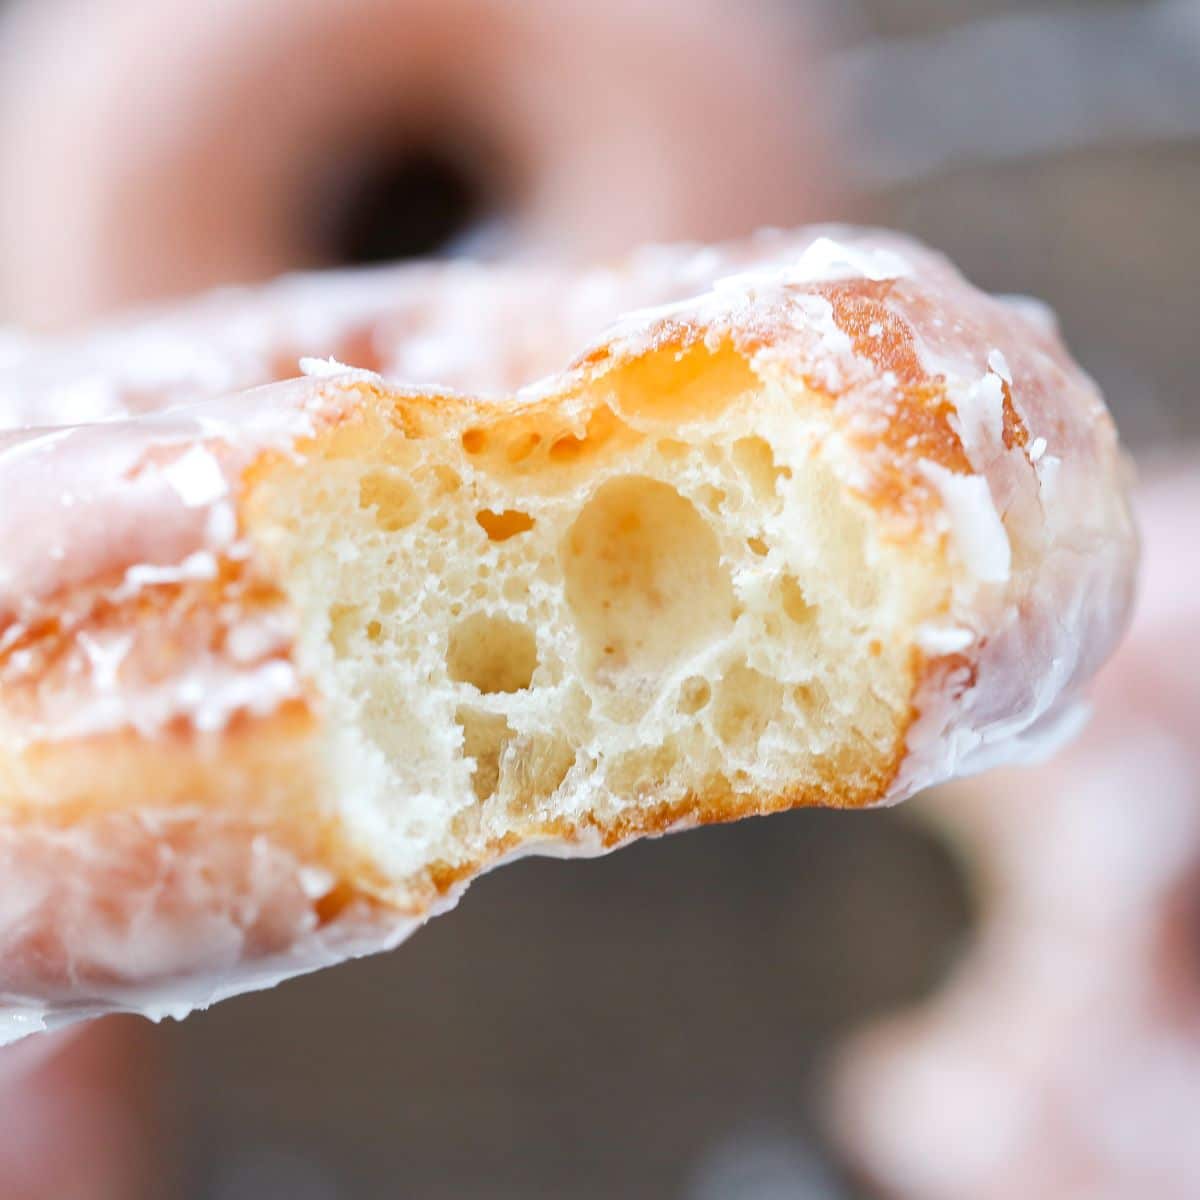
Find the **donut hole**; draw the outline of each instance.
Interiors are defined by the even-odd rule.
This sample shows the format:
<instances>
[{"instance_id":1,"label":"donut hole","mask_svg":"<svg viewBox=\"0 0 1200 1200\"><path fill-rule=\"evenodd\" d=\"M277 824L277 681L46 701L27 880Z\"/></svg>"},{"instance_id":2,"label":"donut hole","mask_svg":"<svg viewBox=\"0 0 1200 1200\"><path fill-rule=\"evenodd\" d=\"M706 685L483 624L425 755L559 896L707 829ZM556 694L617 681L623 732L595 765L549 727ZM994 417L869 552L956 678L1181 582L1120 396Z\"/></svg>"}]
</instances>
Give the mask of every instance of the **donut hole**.
<instances>
[{"instance_id":1,"label":"donut hole","mask_svg":"<svg viewBox=\"0 0 1200 1200\"><path fill-rule=\"evenodd\" d=\"M429 488L432 498L436 500L449 496L456 492L461 486L461 478L455 470L443 464L435 464L418 472L418 479Z\"/></svg>"},{"instance_id":2,"label":"donut hole","mask_svg":"<svg viewBox=\"0 0 1200 1200\"><path fill-rule=\"evenodd\" d=\"M461 443L466 453L473 456L481 454L487 449L489 439L486 430L476 427L465 430L461 437Z\"/></svg>"},{"instance_id":3,"label":"donut hole","mask_svg":"<svg viewBox=\"0 0 1200 1200\"><path fill-rule=\"evenodd\" d=\"M533 432L526 432L515 437L509 442L506 452L506 457L509 463L515 464L524 461L536 450L541 441L540 435Z\"/></svg>"},{"instance_id":4,"label":"donut hole","mask_svg":"<svg viewBox=\"0 0 1200 1200\"><path fill-rule=\"evenodd\" d=\"M791 476L790 469L778 467L771 447L762 437L748 436L736 440L732 449L734 464L750 486L755 500L761 504L770 504L777 498L780 480Z\"/></svg>"},{"instance_id":5,"label":"donut hole","mask_svg":"<svg viewBox=\"0 0 1200 1200\"><path fill-rule=\"evenodd\" d=\"M447 666L451 680L473 685L481 694L512 693L529 688L538 662L536 641L533 631L526 626L504 617L480 612L466 617L451 630L447 654Z\"/></svg>"},{"instance_id":6,"label":"donut hole","mask_svg":"<svg viewBox=\"0 0 1200 1200\"><path fill-rule=\"evenodd\" d=\"M817 608L809 603L802 588L794 576L785 573L780 580L780 589L783 611L793 623L801 628L811 628L817 620Z\"/></svg>"},{"instance_id":7,"label":"donut hole","mask_svg":"<svg viewBox=\"0 0 1200 1200\"><path fill-rule=\"evenodd\" d=\"M364 151L356 162L340 165L337 185L321 216L322 257L330 265L362 266L422 257L446 252L477 228L494 205L476 165L482 156L455 151L453 140L429 138L374 152Z\"/></svg>"},{"instance_id":8,"label":"donut hole","mask_svg":"<svg viewBox=\"0 0 1200 1200\"><path fill-rule=\"evenodd\" d=\"M566 598L576 626L585 669L594 675L626 670L655 673L728 630L732 622L733 594L729 571L722 565L716 534L693 505L669 485L646 477L620 477L602 485L585 505L566 536L562 554Z\"/></svg>"},{"instance_id":9,"label":"donut hole","mask_svg":"<svg viewBox=\"0 0 1200 1200\"><path fill-rule=\"evenodd\" d=\"M508 509L499 512L487 509L476 512L476 521L485 532L491 542L503 542L520 534L530 531L534 526L534 518L524 511Z\"/></svg>"},{"instance_id":10,"label":"donut hole","mask_svg":"<svg viewBox=\"0 0 1200 1200\"><path fill-rule=\"evenodd\" d=\"M567 740L557 735L545 733L519 735L515 732L504 714L467 704L456 708L455 719L462 732L462 756L469 761L471 787L477 801L493 801L514 814L528 814L534 805L552 795L562 784L575 760L575 751Z\"/></svg>"},{"instance_id":11,"label":"donut hole","mask_svg":"<svg viewBox=\"0 0 1200 1200\"><path fill-rule=\"evenodd\" d=\"M727 747L752 748L782 710L783 688L779 682L744 664L739 664L728 671L720 684L714 706L714 725L717 735Z\"/></svg>"},{"instance_id":12,"label":"donut hole","mask_svg":"<svg viewBox=\"0 0 1200 1200\"><path fill-rule=\"evenodd\" d=\"M471 771L471 785L477 799L481 801L491 799L499 787L501 761L505 748L512 736L512 731L505 717L501 714L484 711L468 706L460 706L455 716L463 732L463 755L474 762Z\"/></svg>"},{"instance_id":13,"label":"donut hole","mask_svg":"<svg viewBox=\"0 0 1200 1200\"><path fill-rule=\"evenodd\" d=\"M384 468L364 474L359 486L359 503L362 508L372 511L376 525L384 532L395 532L412 524L420 514L420 505L414 489L396 473Z\"/></svg>"},{"instance_id":14,"label":"donut hole","mask_svg":"<svg viewBox=\"0 0 1200 1200\"><path fill-rule=\"evenodd\" d=\"M541 735L532 737L516 738L509 743L504 757L501 793L506 806L514 813L529 813L538 802L544 801L558 791L576 760L576 752L567 740L560 736Z\"/></svg>"},{"instance_id":15,"label":"donut hole","mask_svg":"<svg viewBox=\"0 0 1200 1200\"><path fill-rule=\"evenodd\" d=\"M641 425L677 427L681 424L713 417L729 405L731 398L753 390L757 385L757 380L745 357L726 342L712 348L701 341L684 347L670 346L648 353L618 369L611 380L622 416Z\"/></svg>"},{"instance_id":16,"label":"donut hole","mask_svg":"<svg viewBox=\"0 0 1200 1200\"><path fill-rule=\"evenodd\" d=\"M577 459L584 453L586 438L567 434L559 437L552 444L549 451L550 458L556 462L569 462Z\"/></svg>"},{"instance_id":17,"label":"donut hole","mask_svg":"<svg viewBox=\"0 0 1200 1200\"><path fill-rule=\"evenodd\" d=\"M336 604L331 607L329 617L329 641L335 653L340 659L350 654L354 647L355 638L362 626L362 609L355 605Z\"/></svg>"},{"instance_id":18,"label":"donut hole","mask_svg":"<svg viewBox=\"0 0 1200 1200\"><path fill-rule=\"evenodd\" d=\"M609 443L622 427L622 422L608 405L600 405L589 416L586 427L582 433L564 432L553 440L547 453L552 463L562 465L576 463L588 455L600 450Z\"/></svg>"}]
</instances>

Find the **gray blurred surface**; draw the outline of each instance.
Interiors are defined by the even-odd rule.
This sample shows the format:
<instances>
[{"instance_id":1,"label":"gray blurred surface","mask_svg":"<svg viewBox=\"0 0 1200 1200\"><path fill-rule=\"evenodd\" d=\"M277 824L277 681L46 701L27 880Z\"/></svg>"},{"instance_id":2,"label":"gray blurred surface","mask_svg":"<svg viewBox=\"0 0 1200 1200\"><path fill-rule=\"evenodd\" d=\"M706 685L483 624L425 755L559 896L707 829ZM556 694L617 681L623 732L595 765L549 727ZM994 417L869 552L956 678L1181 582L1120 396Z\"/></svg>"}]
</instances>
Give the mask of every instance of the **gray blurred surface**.
<instances>
[{"instance_id":1,"label":"gray blurred surface","mask_svg":"<svg viewBox=\"0 0 1200 1200\"><path fill-rule=\"evenodd\" d=\"M976 283L990 291L1035 294L1055 307L1072 350L1100 382L1126 439L1136 449L1200 434L1200 409L1195 398L1195 314L1200 295L1200 243L1193 216L1200 210L1200 4L1195 0L1141 0L1054 4L1012 0L863 0L852 6L831 6L834 27L854 39L835 59L834 78L849 115L841 128L848 160L862 190L859 216L914 233L946 252Z\"/></svg>"},{"instance_id":2,"label":"gray blurred surface","mask_svg":"<svg viewBox=\"0 0 1200 1200\"><path fill-rule=\"evenodd\" d=\"M1049 302L1056 310L1073 353L1099 381L1126 439L1136 449L1200 434L1200 406L1197 402L1195 330L1200 291L1200 239L1195 232L1195 214L1200 211L1200 150L1195 144L1105 152L1098 150L983 169L957 169L930 181L899 186L872 201L871 215L881 223L909 229L947 252L974 281L991 291L1033 294Z\"/></svg>"},{"instance_id":3,"label":"gray blurred surface","mask_svg":"<svg viewBox=\"0 0 1200 1200\"><path fill-rule=\"evenodd\" d=\"M839 1030L921 994L941 976L967 923L966 899L946 854L897 812L845 816L814 811L681 835L589 863L521 862L477 883L455 912L434 922L395 953L288 984L275 993L238 999L158 1032L180 1065L194 1195L240 1200L262 1197L691 1197L849 1194L820 1144L819 1091L824 1050Z\"/></svg>"}]
</instances>

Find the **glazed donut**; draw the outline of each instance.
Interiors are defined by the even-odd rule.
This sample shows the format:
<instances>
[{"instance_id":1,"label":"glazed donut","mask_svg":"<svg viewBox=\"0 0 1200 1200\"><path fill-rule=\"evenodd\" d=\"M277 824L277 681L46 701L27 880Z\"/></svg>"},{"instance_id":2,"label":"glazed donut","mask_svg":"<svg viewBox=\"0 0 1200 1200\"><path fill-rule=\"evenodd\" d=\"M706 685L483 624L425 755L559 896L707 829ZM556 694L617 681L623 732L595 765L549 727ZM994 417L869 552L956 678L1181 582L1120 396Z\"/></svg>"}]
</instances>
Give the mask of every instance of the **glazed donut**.
<instances>
[{"instance_id":1,"label":"glazed donut","mask_svg":"<svg viewBox=\"0 0 1200 1200\"><path fill-rule=\"evenodd\" d=\"M1145 541L1140 602L1131 633L1095 692L1095 715L1086 734L1054 762L1031 772L1000 772L929 799L929 815L961 846L981 883L982 926L976 941L947 987L918 1010L886 1021L855 1039L844 1053L835 1095L842 1142L888 1195L914 1200L1014 1200L1019 1197L1184 1200L1200 1194L1200 1153L1192 1118L1200 1108L1200 751L1200 679L1195 668L1200 632L1200 545L1194 536L1200 477L1195 463L1150 469L1137 506Z\"/></svg>"},{"instance_id":2,"label":"glazed donut","mask_svg":"<svg viewBox=\"0 0 1200 1200\"><path fill-rule=\"evenodd\" d=\"M329 358L393 378L468 391L512 391L559 368L627 310L658 305L709 288L718 272L748 265L763 253L754 242L717 251L649 246L608 264L575 270L550 264L486 265L463 259L437 264L411 264L362 272L319 272L290 276L257 288L227 289L160 309L114 318L78 336L11 333L0 355L0 430L49 425L80 424L159 411L296 376L300 358Z\"/></svg>"},{"instance_id":3,"label":"glazed donut","mask_svg":"<svg viewBox=\"0 0 1200 1200\"><path fill-rule=\"evenodd\" d=\"M8 15L0 48L0 315L27 325L54 325L229 282L250 282L296 270L438 251L446 238L503 253L582 257L619 252L642 240L743 236L761 224L810 220L825 203L829 173L817 139L820 88L812 81L799 9L757 0L734 11L720 0L610 1L541 0L267 0L179 5L150 0L27 0ZM405 206L409 177L428 192L421 212ZM356 215L379 229L364 232L346 228Z\"/></svg>"},{"instance_id":4,"label":"glazed donut","mask_svg":"<svg viewBox=\"0 0 1200 1200\"><path fill-rule=\"evenodd\" d=\"M660 248L613 273L628 289L676 298L624 316L577 353L572 368L504 395L472 396L309 359L306 378L129 418L9 433L0 443L0 949L10 1033L117 1006L161 1015L396 941L457 898L474 875L517 854L596 854L643 835L802 805L854 807L897 800L954 775L1044 750L1076 720L1080 691L1120 637L1129 603L1136 546L1115 432L1100 397L1040 316L975 291L942 258L896 235L807 230L720 249Z\"/></svg>"}]
</instances>

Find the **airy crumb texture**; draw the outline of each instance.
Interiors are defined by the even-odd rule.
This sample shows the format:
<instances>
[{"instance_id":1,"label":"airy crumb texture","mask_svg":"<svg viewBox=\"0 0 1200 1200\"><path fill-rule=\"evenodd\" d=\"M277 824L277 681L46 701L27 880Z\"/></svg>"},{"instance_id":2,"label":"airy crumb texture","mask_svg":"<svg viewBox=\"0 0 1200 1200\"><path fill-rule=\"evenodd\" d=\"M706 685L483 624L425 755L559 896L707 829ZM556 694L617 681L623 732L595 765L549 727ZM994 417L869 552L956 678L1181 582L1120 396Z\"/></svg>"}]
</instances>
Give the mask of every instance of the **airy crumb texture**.
<instances>
[{"instance_id":1,"label":"airy crumb texture","mask_svg":"<svg viewBox=\"0 0 1200 1200\"><path fill-rule=\"evenodd\" d=\"M804 390L763 385L730 346L662 349L581 389L566 402L515 410L442 398L414 403L368 388L350 418L306 446L302 463L281 463L263 474L250 499L250 524L299 616L299 661L326 703L331 770L354 832L405 890L443 886L523 842L593 833L606 844L639 832L798 804L859 805L880 797L896 773L912 711L915 627L948 603L938 553L900 552L820 457L830 417Z\"/></svg>"},{"instance_id":2,"label":"airy crumb texture","mask_svg":"<svg viewBox=\"0 0 1200 1200\"><path fill-rule=\"evenodd\" d=\"M616 266L582 272L452 267L287 285L241 296L221 321L220 302L63 348L63 375L52 345L0 375L0 392L44 425L0 435L0 1038L112 1007L167 1014L397 941L458 897L477 873L520 853L596 854L637 836L807 804L847 807L896 801L952 776L1044 752L1078 722L1080 692L1120 639L1130 607L1137 552L1120 449L1103 402L1040 310L982 296L937 255L891 234L801 229L722 248L652 248ZM377 364L438 363L442 378L402 383L334 361L304 360L305 378L213 397L222 362L250 381L267 380L314 310L330 316L319 350L373 346ZM529 363L569 363L573 364L530 384ZM76 405L73 427L49 427Z\"/></svg>"}]
</instances>

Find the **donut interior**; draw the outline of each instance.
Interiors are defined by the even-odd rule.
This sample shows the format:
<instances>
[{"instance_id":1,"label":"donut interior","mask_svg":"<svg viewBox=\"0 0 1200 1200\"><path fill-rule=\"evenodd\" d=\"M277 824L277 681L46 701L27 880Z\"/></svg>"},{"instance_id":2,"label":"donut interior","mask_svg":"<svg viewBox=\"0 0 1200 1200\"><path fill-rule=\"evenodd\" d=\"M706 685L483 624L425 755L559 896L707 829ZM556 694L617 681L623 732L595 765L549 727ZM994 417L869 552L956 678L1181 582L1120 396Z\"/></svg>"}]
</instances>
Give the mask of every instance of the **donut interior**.
<instances>
[{"instance_id":1,"label":"donut interior","mask_svg":"<svg viewBox=\"0 0 1200 1200\"><path fill-rule=\"evenodd\" d=\"M395 394L366 385L350 416L259 475L248 502L250 532L267 553L300 620L300 659L325 699L329 735L325 755L349 823L391 880L439 889L522 847L592 837L598 850L638 834L802 804L856 806L880 797L897 771L909 722L916 664L911 631L941 600L941 588L922 551L884 537L871 505L842 484L818 449L829 432L828 406L800 386L762 381L733 346L696 344L655 349L568 393L523 403Z\"/></svg>"}]
</instances>

